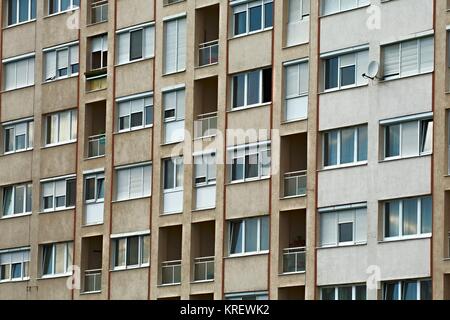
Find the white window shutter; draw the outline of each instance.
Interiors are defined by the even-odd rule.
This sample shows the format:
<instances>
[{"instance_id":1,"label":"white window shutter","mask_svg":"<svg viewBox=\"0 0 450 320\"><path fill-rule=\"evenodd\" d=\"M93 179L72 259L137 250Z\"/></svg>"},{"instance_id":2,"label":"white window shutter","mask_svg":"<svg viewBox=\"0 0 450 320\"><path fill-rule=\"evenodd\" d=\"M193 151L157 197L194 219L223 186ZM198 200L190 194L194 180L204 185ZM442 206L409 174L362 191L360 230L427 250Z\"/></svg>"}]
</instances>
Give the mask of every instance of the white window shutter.
<instances>
[{"instance_id":1,"label":"white window shutter","mask_svg":"<svg viewBox=\"0 0 450 320\"><path fill-rule=\"evenodd\" d=\"M384 76L388 76L397 75L399 74L400 63L399 50L399 46L400 45L396 44L395 45L391 45L384 48L384 61L383 65L384 69Z\"/></svg>"},{"instance_id":2,"label":"white window shutter","mask_svg":"<svg viewBox=\"0 0 450 320\"><path fill-rule=\"evenodd\" d=\"M411 156L419 154L418 129L418 122L416 121L410 122L402 123L401 141L401 150L402 156Z\"/></svg>"},{"instance_id":3,"label":"white window shutter","mask_svg":"<svg viewBox=\"0 0 450 320\"><path fill-rule=\"evenodd\" d=\"M369 58L369 52L370 51L366 50L365 51L361 51L356 54L356 76L357 84L360 85L367 84L369 80L361 75L368 72Z\"/></svg>"},{"instance_id":4,"label":"white window shutter","mask_svg":"<svg viewBox=\"0 0 450 320\"><path fill-rule=\"evenodd\" d=\"M406 41L401 44L401 76L405 76L417 73L418 71L418 40L412 40L410 41Z\"/></svg>"},{"instance_id":5,"label":"white window shutter","mask_svg":"<svg viewBox=\"0 0 450 320\"><path fill-rule=\"evenodd\" d=\"M130 115L131 107L130 108L131 103L130 101L126 101L126 102L119 103L119 117L127 116Z\"/></svg>"},{"instance_id":6,"label":"white window shutter","mask_svg":"<svg viewBox=\"0 0 450 320\"><path fill-rule=\"evenodd\" d=\"M45 79L48 80L54 78L56 75L56 52L54 51L50 51L45 54Z\"/></svg>"},{"instance_id":7,"label":"white window shutter","mask_svg":"<svg viewBox=\"0 0 450 320\"><path fill-rule=\"evenodd\" d=\"M6 64L5 68L6 76L5 90L8 90L16 88L16 64L17 63L14 62Z\"/></svg>"},{"instance_id":8,"label":"white window shutter","mask_svg":"<svg viewBox=\"0 0 450 320\"><path fill-rule=\"evenodd\" d=\"M28 82L28 76L27 78L28 68L28 62L25 58L25 60L21 60L17 62L17 70L16 68L17 76L17 88L27 86Z\"/></svg>"},{"instance_id":9,"label":"white window shutter","mask_svg":"<svg viewBox=\"0 0 450 320\"><path fill-rule=\"evenodd\" d=\"M130 43L130 36L128 32L124 33L122 33L118 35L118 63L121 64L128 62L129 62L129 58L130 52L129 53Z\"/></svg>"},{"instance_id":10,"label":"white window shutter","mask_svg":"<svg viewBox=\"0 0 450 320\"><path fill-rule=\"evenodd\" d=\"M300 74L299 83L300 88L299 89L299 94L307 94L309 90L309 64L306 62L300 64L299 69Z\"/></svg>"},{"instance_id":11,"label":"white window shutter","mask_svg":"<svg viewBox=\"0 0 450 320\"><path fill-rule=\"evenodd\" d=\"M322 14L324 15L328 15L339 11L339 1L333 0L322 0Z\"/></svg>"},{"instance_id":12,"label":"white window shutter","mask_svg":"<svg viewBox=\"0 0 450 320\"><path fill-rule=\"evenodd\" d=\"M52 182L50 183L44 183L42 186L42 193L43 197L53 196L53 184Z\"/></svg>"},{"instance_id":13,"label":"white window shutter","mask_svg":"<svg viewBox=\"0 0 450 320\"><path fill-rule=\"evenodd\" d=\"M141 197L143 193L143 171L142 167L138 167L136 168L131 168L130 171L130 197L132 198Z\"/></svg>"},{"instance_id":14,"label":"white window shutter","mask_svg":"<svg viewBox=\"0 0 450 320\"><path fill-rule=\"evenodd\" d=\"M143 167L143 196L150 196L151 194L151 189L152 167L149 165Z\"/></svg>"},{"instance_id":15,"label":"white window shutter","mask_svg":"<svg viewBox=\"0 0 450 320\"><path fill-rule=\"evenodd\" d=\"M27 85L33 85L35 80L34 81L35 71L35 59L34 57L32 58L27 59L28 63L27 81Z\"/></svg>"},{"instance_id":16,"label":"white window shutter","mask_svg":"<svg viewBox=\"0 0 450 320\"><path fill-rule=\"evenodd\" d=\"M358 244L359 243L367 242L367 208L360 208L355 210L355 240Z\"/></svg>"},{"instance_id":17,"label":"white window shutter","mask_svg":"<svg viewBox=\"0 0 450 320\"><path fill-rule=\"evenodd\" d=\"M288 19L288 23L291 23L296 22L300 20L302 15L302 0L289 0L289 6Z\"/></svg>"},{"instance_id":18,"label":"white window shutter","mask_svg":"<svg viewBox=\"0 0 450 320\"><path fill-rule=\"evenodd\" d=\"M183 89L181 90L179 90L175 93L177 94L176 103L177 103L176 110L176 119L179 120L183 120L185 116L185 90Z\"/></svg>"},{"instance_id":19,"label":"white window shutter","mask_svg":"<svg viewBox=\"0 0 450 320\"><path fill-rule=\"evenodd\" d=\"M79 46L77 45L70 47L70 63L71 65L78 64L79 62Z\"/></svg>"},{"instance_id":20,"label":"white window shutter","mask_svg":"<svg viewBox=\"0 0 450 320\"><path fill-rule=\"evenodd\" d=\"M321 213L320 216L320 242L321 246L337 245L337 217L336 213Z\"/></svg>"},{"instance_id":21,"label":"white window shutter","mask_svg":"<svg viewBox=\"0 0 450 320\"><path fill-rule=\"evenodd\" d=\"M64 180L60 181L56 181L55 184L55 196L57 197L61 196L65 196L66 192L66 181Z\"/></svg>"},{"instance_id":22,"label":"white window shutter","mask_svg":"<svg viewBox=\"0 0 450 320\"><path fill-rule=\"evenodd\" d=\"M286 69L286 97L288 97L297 96L299 92L299 65L295 65L287 66Z\"/></svg>"},{"instance_id":23,"label":"white window shutter","mask_svg":"<svg viewBox=\"0 0 450 320\"><path fill-rule=\"evenodd\" d=\"M186 18L183 18L178 20L178 35L177 43L178 41L177 50L178 48L177 57L177 71L185 70L186 66L186 55L187 47L186 49L187 44L186 37Z\"/></svg>"},{"instance_id":24,"label":"white window shutter","mask_svg":"<svg viewBox=\"0 0 450 320\"><path fill-rule=\"evenodd\" d=\"M122 170L118 170L117 173L117 200L121 200L128 199L129 197L129 190L130 170L128 169L124 169Z\"/></svg>"},{"instance_id":25,"label":"white window shutter","mask_svg":"<svg viewBox=\"0 0 450 320\"><path fill-rule=\"evenodd\" d=\"M148 27L144 28L144 49L143 47L144 53L144 57L147 58L154 56L154 41L155 35L153 26Z\"/></svg>"},{"instance_id":26,"label":"white window shutter","mask_svg":"<svg viewBox=\"0 0 450 320\"><path fill-rule=\"evenodd\" d=\"M432 37L428 37L420 40L420 72L428 72L433 71L434 65L434 38Z\"/></svg>"},{"instance_id":27,"label":"white window shutter","mask_svg":"<svg viewBox=\"0 0 450 320\"><path fill-rule=\"evenodd\" d=\"M177 71L177 20L172 20L174 21L169 21L165 22L164 35L164 73L169 73Z\"/></svg>"},{"instance_id":28,"label":"white window shutter","mask_svg":"<svg viewBox=\"0 0 450 320\"><path fill-rule=\"evenodd\" d=\"M60 69L67 68L68 66L68 50L66 49L64 50L57 51L57 68Z\"/></svg>"},{"instance_id":29,"label":"white window shutter","mask_svg":"<svg viewBox=\"0 0 450 320\"><path fill-rule=\"evenodd\" d=\"M131 113L136 113L145 111L144 110L144 100L142 99L136 99L131 101Z\"/></svg>"}]
</instances>

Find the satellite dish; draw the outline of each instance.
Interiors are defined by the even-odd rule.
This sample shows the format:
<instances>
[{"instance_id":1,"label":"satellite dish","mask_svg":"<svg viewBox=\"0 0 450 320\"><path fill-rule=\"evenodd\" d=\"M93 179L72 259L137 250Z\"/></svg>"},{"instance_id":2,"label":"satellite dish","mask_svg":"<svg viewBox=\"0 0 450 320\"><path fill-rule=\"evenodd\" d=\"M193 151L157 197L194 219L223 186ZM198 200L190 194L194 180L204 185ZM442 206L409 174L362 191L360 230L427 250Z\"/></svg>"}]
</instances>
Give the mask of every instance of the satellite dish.
<instances>
[{"instance_id":1,"label":"satellite dish","mask_svg":"<svg viewBox=\"0 0 450 320\"><path fill-rule=\"evenodd\" d=\"M368 65L368 69L367 73L365 73L364 72L363 77L373 80L376 78L379 71L379 64L377 61L373 61Z\"/></svg>"}]
</instances>

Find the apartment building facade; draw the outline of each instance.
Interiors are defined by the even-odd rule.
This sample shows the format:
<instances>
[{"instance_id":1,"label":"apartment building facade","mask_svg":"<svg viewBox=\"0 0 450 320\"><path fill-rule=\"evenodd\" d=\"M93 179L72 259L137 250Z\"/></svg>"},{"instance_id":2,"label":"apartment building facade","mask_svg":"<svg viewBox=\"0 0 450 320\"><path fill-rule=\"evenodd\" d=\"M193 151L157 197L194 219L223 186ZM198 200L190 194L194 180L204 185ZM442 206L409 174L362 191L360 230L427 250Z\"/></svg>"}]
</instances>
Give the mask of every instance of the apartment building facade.
<instances>
[{"instance_id":1,"label":"apartment building facade","mask_svg":"<svg viewBox=\"0 0 450 320\"><path fill-rule=\"evenodd\" d=\"M199 299L261 300L266 299L418 300L450 298L448 218L449 127L447 114L449 1L439 0L222 0L2 0L1 5L2 30L0 40L1 77L0 120L0 299L140 299L144 300Z\"/></svg>"}]
</instances>

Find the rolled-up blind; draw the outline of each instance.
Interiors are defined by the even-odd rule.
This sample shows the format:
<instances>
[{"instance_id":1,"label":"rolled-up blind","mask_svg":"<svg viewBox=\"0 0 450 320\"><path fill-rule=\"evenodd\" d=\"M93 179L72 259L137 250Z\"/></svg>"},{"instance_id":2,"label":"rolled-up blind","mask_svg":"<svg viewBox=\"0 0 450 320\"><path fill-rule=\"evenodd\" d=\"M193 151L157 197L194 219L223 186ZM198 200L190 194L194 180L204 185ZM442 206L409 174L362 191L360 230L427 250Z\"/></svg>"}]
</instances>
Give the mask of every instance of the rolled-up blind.
<instances>
[{"instance_id":1,"label":"rolled-up blind","mask_svg":"<svg viewBox=\"0 0 450 320\"><path fill-rule=\"evenodd\" d=\"M50 51L45 54L45 80L49 80L55 77L56 73L56 52L54 51Z\"/></svg>"},{"instance_id":2,"label":"rolled-up blind","mask_svg":"<svg viewBox=\"0 0 450 320\"><path fill-rule=\"evenodd\" d=\"M387 77L397 75L399 74L400 63L399 50L399 46L400 45L396 44L395 45L391 45L384 48L384 61L383 65L384 69L384 76Z\"/></svg>"}]
</instances>

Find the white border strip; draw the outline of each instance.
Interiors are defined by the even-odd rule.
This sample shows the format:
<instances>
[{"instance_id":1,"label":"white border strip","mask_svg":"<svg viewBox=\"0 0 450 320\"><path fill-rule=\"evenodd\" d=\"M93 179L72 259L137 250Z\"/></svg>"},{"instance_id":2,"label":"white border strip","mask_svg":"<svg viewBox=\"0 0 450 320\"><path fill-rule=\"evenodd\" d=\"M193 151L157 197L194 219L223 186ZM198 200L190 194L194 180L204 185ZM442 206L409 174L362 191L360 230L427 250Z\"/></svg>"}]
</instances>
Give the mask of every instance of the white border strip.
<instances>
[{"instance_id":1,"label":"white border strip","mask_svg":"<svg viewBox=\"0 0 450 320\"><path fill-rule=\"evenodd\" d=\"M433 117L433 112L426 112L428 113L423 113L410 115L393 118L390 119L380 120L380 125L385 125L390 124L417 120L431 118Z\"/></svg>"},{"instance_id":2,"label":"white border strip","mask_svg":"<svg viewBox=\"0 0 450 320\"><path fill-rule=\"evenodd\" d=\"M162 92L166 92L180 90L186 88L186 84L176 84L178 85L168 86L161 89Z\"/></svg>"},{"instance_id":3,"label":"white border strip","mask_svg":"<svg viewBox=\"0 0 450 320\"><path fill-rule=\"evenodd\" d=\"M123 33L134 30L144 28L149 26L153 26L155 25L155 21L151 21L153 22L149 22L133 26L132 26L117 30L115 33L118 34Z\"/></svg>"},{"instance_id":4,"label":"white border strip","mask_svg":"<svg viewBox=\"0 0 450 320\"><path fill-rule=\"evenodd\" d=\"M152 165L152 161L145 161L147 162L143 162L134 164L124 165L118 166L113 169L117 170L126 169L130 168L139 167L150 165Z\"/></svg>"},{"instance_id":5,"label":"white border strip","mask_svg":"<svg viewBox=\"0 0 450 320\"><path fill-rule=\"evenodd\" d=\"M45 48L43 50L44 53L47 52L59 49L60 48L68 47L76 45L79 45L79 41L78 40L67 43L61 44L56 46Z\"/></svg>"},{"instance_id":6,"label":"white border strip","mask_svg":"<svg viewBox=\"0 0 450 320\"><path fill-rule=\"evenodd\" d=\"M150 235L151 231L149 230L143 230L145 231L140 231L124 233L116 234L111 234L110 237L112 239L122 238L134 236L146 235Z\"/></svg>"},{"instance_id":7,"label":"white border strip","mask_svg":"<svg viewBox=\"0 0 450 320\"><path fill-rule=\"evenodd\" d=\"M41 179L40 182L42 183L55 181L67 179L72 178L76 178L76 174L71 174L69 175L61 176L49 178Z\"/></svg>"},{"instance_id":8,"label":"white border strip","mask_svg":"<svg viewBox=\"0 0 450 320\"><path fill-rule=\"evenodd\" d=\"M329 207L321 208L318 209L318 212L321 213L331 212L338 211L346 210L350 209L367 208L367 202L362 202L364 203L358 203L346 205L341 205Z\"/></svg>"},{"instance_id":9,"label":"white border strip","mask_svg":"<svg viewBox=\"0 0 450 320\"><path fill-rule=\"evenodd\" d=\"M34 121L34 116L30 117L14 120L8 121L1 124L3 126L7 126L21 123L25 122L29 122Z\"/></svg>"},{"instance_id":10,"label":"white border strip","mask_svg":"<svg viewBox=\"0 0 450 320\"><path fill-rule=\"evenodd\" d=\"M30 53L29 53L17 56L4 59L2 61L3 64L13 62L22 60L30 58L35 57L36 53L34 52Z\"/></svg>"},{"instance_id":11,"label":"white border strip","mask_svg":"<svg viewBox=\"0 0 450 320\"><path fill-rule=\"evenodd\" d=\"M283 62L283 66L285 67L289 66L303 63L308 62L309 62L309 58L307 57L305 58L297 59L289 61Z\"/></svg>"},{"instance_id":12,"label":"white border strip","mask_svg":"<svg viewBox=\"0 0 450 320\"><path fill-rule=\"evenodd\" d=\"M320 54L320 58L325 58L343 55L345 54L357 52L367 50L369 49L369 44L365 44L363 45L355 46L342 49L329 52L325 52Z\"/></svg>"},{"instance_id":13,"label":"white border strip","mask_svg":"<svg viewBox=\"0 0 450 320\"><path fill-rule=\"evenodd\" d=\"M182 13L181 13L169 16L163 18L163 22L169 21L170 20L174 20L180 18L186 17L188 13L184 12Z\"/></svg>"},{"instance_id":14,"label":"white border strip","mask_svg":"<svg viewBox=\"0 0 450 320\"><path fill-rule=\"evenodd\" d=\"M149 97L154 95L154 92L152 91L147 91L149 92L145 92L122 97L116 98L116 102L119 102L117 103L128 101L137 99L142 98Z\"/></svg>"}]
</instances>

